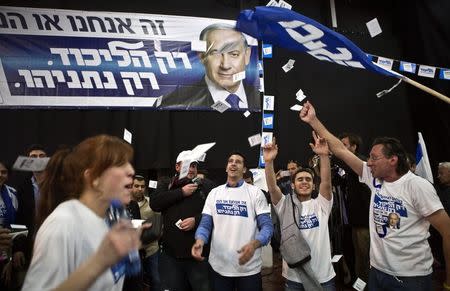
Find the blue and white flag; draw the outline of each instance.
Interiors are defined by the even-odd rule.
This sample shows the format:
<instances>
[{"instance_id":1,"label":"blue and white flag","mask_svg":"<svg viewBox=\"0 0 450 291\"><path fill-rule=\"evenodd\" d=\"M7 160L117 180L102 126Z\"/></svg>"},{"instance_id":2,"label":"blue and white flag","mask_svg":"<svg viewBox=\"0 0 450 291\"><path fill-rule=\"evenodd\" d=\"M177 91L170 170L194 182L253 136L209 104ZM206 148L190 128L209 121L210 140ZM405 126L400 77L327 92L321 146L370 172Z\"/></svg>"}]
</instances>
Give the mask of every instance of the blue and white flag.
<instances>
[{"instance_id":1,"label":"blue and white flag","mask_svg":"<svg viewBox=\"0 0 450 291\"><path fill-rule=\"evenodd\" d=\"M415 174L416 174L426 179L430 182L433 183L433 177L429 160L424 140L421 133L419 131L418 133L418 142L416 150L416 162L417 166L416 167Z\"/></svg>"},{"instance_id":2,"label":"blue and white flag","mask_svg":"<svg viewBox=\"0 0 450 291\"><path fill-rule=\"evenodd\" d=\"M262 41L268 43L292 50L305 52L320 60L332 62L342 65L358 68L364 68L383 75L401 78L402 76L392 71L386 70L372 63L371 58L353 43L345 37L333 31L321 24L296 12L284 8L274 7L259 6L252 10L245 10L240 13L236 25L237 29Z\"/></svg>"}]
</instances>

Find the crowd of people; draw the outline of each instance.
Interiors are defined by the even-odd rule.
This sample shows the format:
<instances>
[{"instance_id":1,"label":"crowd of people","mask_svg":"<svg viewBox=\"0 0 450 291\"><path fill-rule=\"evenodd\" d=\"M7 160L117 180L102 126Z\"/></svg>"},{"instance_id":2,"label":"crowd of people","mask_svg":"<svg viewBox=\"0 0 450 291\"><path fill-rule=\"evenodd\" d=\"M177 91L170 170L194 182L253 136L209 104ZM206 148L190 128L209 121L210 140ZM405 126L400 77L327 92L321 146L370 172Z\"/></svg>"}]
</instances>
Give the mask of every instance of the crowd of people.
<instances>
[{"instance_id":1,"label":"crowd of people","mask_svg":"<svg viewBox=\"0 0 450 291\"><path fill-rule=\"evenodd\" d=\"M105 135L90 137L72 148L64 148L53 153L44 171L28 173L15 188L7 184L10 167L0 160L0 290L143 290L146 285L152 290L262 290L262 247L271 243L275 251L279 250L283 259L282 275L285 279L285 290L336 290L336 274L331 259L337 244L334 240L332 219L334 208L339 207L341 220L349 228L348 237L354 251L343 255L352 277L366 282L369 290L433 290L433 265L447 266L443 288L450 291L450 162L440 162L438 169L439 185L435 186L413 173L411 158L397 139L387 137L375 138L367 159L359 153L361 139L348 132L336 137L321 123L312 104L306 101L298 117L313 129L313 141L310 145L314 155L309 166L302 167L295 161L288 161L287 170L276 172L274 162L280 150L275 142L263 146L267 193L251 183L245 155L239 152L231 152L226 159L226 183L219 185L205 177L199 178L199 161L191 159L186 176L182 177L183 159L190 152L182 152L175 161L175 174L171 177L160 177L155 190L148 194L146 177L135 173L133 166L133 147L117 137ZM124 208L128 217L110 226L106 221L112 202L118 200ZM142 270L134 275L128 272L129 266L123 263L136 250L140 251ZM161 217L163 231L155 238L142 244L141 235L156 225L156 219ZM43 158L48 154L44 146L32 145L25 154L33 158ZM437 239L430 245L428 241L430 225L435 229ZM16 225L24 225L28 232L15 235ZM139 226L133 225L132 220L140 221Z\"/></svg>"}]
</instances>

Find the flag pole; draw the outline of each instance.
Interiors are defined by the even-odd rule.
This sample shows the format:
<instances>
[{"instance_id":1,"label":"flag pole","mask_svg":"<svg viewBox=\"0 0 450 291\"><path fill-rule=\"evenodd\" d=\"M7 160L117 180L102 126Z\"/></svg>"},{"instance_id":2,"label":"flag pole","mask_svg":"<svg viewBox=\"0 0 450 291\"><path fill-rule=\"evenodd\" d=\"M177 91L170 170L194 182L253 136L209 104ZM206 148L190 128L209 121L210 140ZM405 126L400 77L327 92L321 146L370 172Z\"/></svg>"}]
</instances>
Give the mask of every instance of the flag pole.
<instances>
[{"instance_id":1,"label":"flag pole","mask_svg":"<svg viewBox=\"0 0 450 291\"><path fill-rule=\"evenodd\" d=\"M407 77L402 75L402 80L434 96L449 104L450 104L450 98L437 91L426 86L411 79Z\"/></svg>"}]
</instances>

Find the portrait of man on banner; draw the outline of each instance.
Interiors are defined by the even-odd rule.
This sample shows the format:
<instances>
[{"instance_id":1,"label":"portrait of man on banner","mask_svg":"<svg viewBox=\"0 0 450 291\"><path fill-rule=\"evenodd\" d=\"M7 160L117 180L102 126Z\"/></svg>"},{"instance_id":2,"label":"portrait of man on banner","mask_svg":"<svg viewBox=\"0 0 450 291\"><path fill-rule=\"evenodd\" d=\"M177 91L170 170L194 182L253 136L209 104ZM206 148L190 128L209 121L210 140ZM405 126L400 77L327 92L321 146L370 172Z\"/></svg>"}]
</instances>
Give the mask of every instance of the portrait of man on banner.
<instances>
[{"instance_id":1,"label":"portrait of man on banner","mask_svg":"<svg viewBox=\"0 0 450 291\"><path fill-rule=\"evenodd\" d=\"M191 85L178 85L175 90L163 97L160 109L211 110L211 106L218 101L220 101L230 106L231 110L241 110L260 111L260 96L257 85L245 83L246 69L251 62L252 54L252 50L243 34L235 29L233 25L224 23L215 23L208 26L201 31L199 39L206 42L206 52L198 52L198 57L204 68L204 76L197 82Z\"/></svg>"}]
</instances>

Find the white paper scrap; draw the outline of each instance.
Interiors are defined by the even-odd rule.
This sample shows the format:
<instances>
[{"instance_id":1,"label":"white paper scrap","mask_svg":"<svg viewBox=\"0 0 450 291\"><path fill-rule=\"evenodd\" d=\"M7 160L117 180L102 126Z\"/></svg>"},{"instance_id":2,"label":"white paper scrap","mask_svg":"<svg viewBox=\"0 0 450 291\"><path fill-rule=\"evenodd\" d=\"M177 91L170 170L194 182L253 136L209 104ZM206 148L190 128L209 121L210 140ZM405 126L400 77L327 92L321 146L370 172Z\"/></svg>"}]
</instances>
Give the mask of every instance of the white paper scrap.
<instances>
[{"instance_id":1,"label":"white paper scrap","mask_svg":"<svg viewBox=\"0 0 450 291\"><path fill-rule=\"evenodd\" d=\"M303 106L296 104L294 105L291 107L290 106L290 110L295 111L302 111L300 110L304 107Z\"/></svg>"},{"instance_id":2,"label":"white paper scrap","mask_svg":"<svg viewBox=\"0 0 450 291\"><path fill-rule=\"evenodd\" d=\"M336 263L337 262L341 259L343 255L334 255L331 260L332 263Z\"/></svg>"},{"instance_id":3,"label":"white paper scrap","mask_svg":"<svg viewBox=\"0 0 450 291\"><path fill-rule=\"evenodd\" d=\"M149 180L149 182L148 187L152 189L156 189L157 187L157 181L153 180Z\"/></svg>"},{"instance_id":4,"label":"white paper scrap","mask_svg":"<svg viewBox=\"0 0 450 291\"><path fill-rule=\"evenodd\" d=\"M381 33L382 33L382 30L378 21L377 18L375 18L370 21L366 23L366 25L370 35L372 38Z\"/></svg>"},{"instance_id":5,"label":"white paper scrap","mask_svg":"<svg viewBox=\"0 0 450 291\"><path fill-rule=\"evenodd\" d=\"M280 7L279 3L275 0L273 0L269 1L266 5L267 6Z\"/></svg>"},{"instance_id":6,"label":"white paper scrap","mask_svg":"<svg viewBox=\"0 0 450 291\"><path fill-rule=\"evenodd\" d=\"M291 59L289 59L287 63L283 66L282 67L282 68L286 73L291 70L294 66L295 60Z\"/></svg>"},{"instance_id":7,"label":"white paper scrap","mask_svg":"<svg viewBox=\"0 0 450 291\"><path fill-rule=\"evenodd\" d=\"M206 153L203 153L203 154L199 156L197 160L200 162L204 162L206 158Z\"/></svg>"},{"instance_id":8,"label":"white paper scrap","mask_svg":"<svg viewBox=\"0 0 450 291\"><path fill-rule=\"evenodd\" d=\"M359 278L357 278L357 279L354 283L352 287L357 290L359 291L363 291L366 285L366 282L365 282Z\"/></svg>"},{"instance_id":9,"label":"white paper scrap","mask_svg":"<svg viewBox=\"0 0 450 291\"><path fill-rule=\"evenodd\" d=\"M125 128L124 127L124 131L123 138L124 140L131 144L132 142L132 133Z\"/></svg>"},{"instance_id":10,"label":"white paper scrap","mask_svg":"<svg viewBox=\"0 0 450 291\"><path fill-rule=\"evenodd\" d=\"M239 72L233 75L233 82L237 82L242 80L245 79L246 75L245 76L245 71L240 71L242 72Z\"/></svg>"},{"instance_id":11,"label":"white paper scrap","mask_svg":"<svg viewBox=\"0 0 450 291\"><path fill-rule=\"evenodd\" d=\"M180 173L178 178L181 179L187 176L188 174L191 162L191 159L185 159L187 160L182 160L181 168L180 169Z\"/></svg>"},{"instance_id":12,"label":"white paper scrap","mask_svg":"<svg viewBox=\"0 0 450 291\"><path fill-rule=\"evenodd\" d=\"M211 143L200 144L196 146L196 147L191 150L191 159L194 160L199 160L199 158L216 144L216 142L213 142Z\"/></svg>"},{"instance_id":13,"label":"white paper scrap","mask_svg":"<svg viewBox=\"0 0 450 291\"><path fill-rule=\"evenodd\" d=\"M246 118L251 115L250 110L249 112L248 110L243 113L243 114Z\"/></svg>"},{"instance_id":14,"label":"white paper scrap","mask_svg":"<svg viewBox=\"0 0 450 291\"><path fill-rule=\"evenodd\" d=\"M39 172L45 170L46 167L50 158L51 157L39 158L35 158L23 156L19 156L13 165L13 169L15 170L22 171L26 171Z\"/></svg>"},{"instance_id":15,"label":"white paper scrap","mask_svg":"<svg viewBox=\"0 0 450 291\"><path fill-rule=\"evenodd\" d=\"M279 0L279 7L284 8L291 10L292 6L293 5L291 5L287 2L283 0Z\"/></svg>"},{"instance_id":16,"label":"white paper scrap","mask_svg":"<svg viewBox=\"0 0 450 291\"><path fill-rule=\"evenodd\" d=\"M296 94L296 98L299 102L303 101L306 97L303 92L302 89L299 89Z\"/></svg>"},{"instance_id":17,"label":"white paper scrap","mask_svg":"<svg viewBox=\"0 0 450 291\"><path fill-rule=\"evenodd\" d=\"M253 135L249 137L248 138L249 143L251 147L255 146L259 144L261 144L261 134L259 133L254 135Z\"/></svg>"},{"instance_id":18,"label":"white paper scrap","mask_svg":"<svg viewBox=\"0 0 450 291\"><path fill-rule=\"evenodd\" d=\"M175 224L179 229L181 229L181 225L182 221L180 218Z\"/></svg>"},{"instance_id":19,"label":"white paper scrap","mask_svg":"<svg viewBox=\"0 0 450 291\"><path fill-rule=\"evenodd\" d=\"M204 52L206 52L207 46L207 42L203 40L195 40L191 41L191 51Z\"/></svg>"},{"instance_id":20,"label":"white paper scrap","mask_svg":"<svg viewBox=\"0 0 450 291\"><path fill-rule=\"evenodd\" d=\"M214 103L211 107L217 111L220 111L218 112L222 113L228 109L231 108L229 105L219 100L218 101Z\"/></svg>"}]
</instances>

